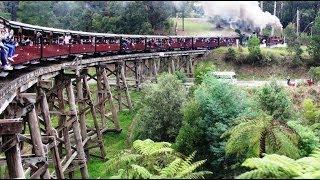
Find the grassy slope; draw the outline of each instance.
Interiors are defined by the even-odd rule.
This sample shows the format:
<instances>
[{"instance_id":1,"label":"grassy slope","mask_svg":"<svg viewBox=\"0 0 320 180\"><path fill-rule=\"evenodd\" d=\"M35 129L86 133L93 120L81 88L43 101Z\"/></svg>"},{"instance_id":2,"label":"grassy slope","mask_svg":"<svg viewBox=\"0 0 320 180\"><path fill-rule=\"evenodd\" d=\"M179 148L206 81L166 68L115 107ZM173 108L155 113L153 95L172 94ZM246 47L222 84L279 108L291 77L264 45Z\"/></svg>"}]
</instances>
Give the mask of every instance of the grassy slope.
<instances>
[{"instance_id":1,"label":"grassy slope","mask_svg":"<svg viewBox=\"0 0 320 180\"><path fill-rule=\"evenodd\" d=\"M228 48L224 47L215 49L208 55L207 59L214 62L219 71L235 71L239 80L266 80L274 78L286 79L288 76L295 79L302 78L308 78L307 72L308 68L304 66L297 68L289 68L289 64L291 60L287 51L283 48L262 48L262 54L268 54L273 56L276 62L269 66L264 66L260 67L249 65L237 65L231 62L226 62L223 60ZM243 47L243 52L240 54L247 55L248 53L248 49ZM304 52L303 57L305 62L308 56L306 52ZM240 53L237 48L234 49L239 53Z\"/></svg>"},{"instance_id":2,"label":"grassy slope","mask_svg":"<svg viewBox=\"0 0 320 180\"><path fill-rule=\"evenodd\" d=\"M176 20L177 22L177 35L213 35L211 36L220 35L227 35L231 33L234 33L233 30L222 30L224 31L218 30L214 30L212 24L208 23L205 19L197 18L185 18L185 23L184 21L185 28L183 32L182 29L182 19L178 17L178 21L176 18L172 18L175 26Z\"/></svg>"},{"instance_id":3,"label":"grassy slope","mask_svg":"<svg viewBox=\"0 0 320 180\"><path fill-rule=\"evenodd\" d=\"M199 33L207 33L211 31L212 27L209 23L205 22L198 22L190 18L185 18L185 32L182 32L182 22L181 18L178 18L178 22L177 19L176 18L172 18L172 21L173 19L175 25L176 21L177 21L177 25L178 33L185 34L193 35Z\"/></svg>"},{"instance_id":4,"label":"grassy slope","mask_svg":"<svg viewBox=\"0 0 320 180\"><path fill-rule=\"evenodd\" d=\"M133 118L136 113L136 111L130 112L127 110L123 110L119 113L120 125L123 131L119 134L111 133L104 134L104 144L107 156L105 157L109 158L116 154L118 152L126 148L127 148L126 141L129 127ZM106 178L110 177L110 174L106 174L105 169L105 162L100 159L93 157L89 157L91 158L88 164L88 169L90 177L95 179L100 178ZM133 103L138 102L141 96L141 93L136 91L133 91L130 93L132 100ZM95 149L89 152L95 151L94 152L93 154L95 154L99 155L99 149L97 148ZM77 178L81 178L80 172L78 171L77 170L76 175ZM93 119L89 117L88 119L89 123L90 125Z\"/></svg>"}]
</instances>

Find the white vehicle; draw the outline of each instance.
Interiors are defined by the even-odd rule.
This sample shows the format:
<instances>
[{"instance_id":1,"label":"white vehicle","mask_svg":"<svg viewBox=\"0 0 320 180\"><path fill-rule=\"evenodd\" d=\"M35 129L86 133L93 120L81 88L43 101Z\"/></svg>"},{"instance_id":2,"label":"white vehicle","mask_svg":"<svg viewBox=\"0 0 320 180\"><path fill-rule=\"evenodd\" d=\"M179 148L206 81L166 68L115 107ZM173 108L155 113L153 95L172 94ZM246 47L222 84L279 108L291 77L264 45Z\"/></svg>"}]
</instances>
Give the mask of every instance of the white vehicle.
<instances>
[{"instance_id":1,"label":"white vehicle","mask_svg":"<svg viewBox=\"0 0 320 180\"><path fill-rule=\"evenodd\" d=\"M236 76L235 72L230 71L230 72L225 71L223 72L213 72L212 75L216 77L219 80L233 84L236 84L237 82Z\"/></svg>"}]
</instances>

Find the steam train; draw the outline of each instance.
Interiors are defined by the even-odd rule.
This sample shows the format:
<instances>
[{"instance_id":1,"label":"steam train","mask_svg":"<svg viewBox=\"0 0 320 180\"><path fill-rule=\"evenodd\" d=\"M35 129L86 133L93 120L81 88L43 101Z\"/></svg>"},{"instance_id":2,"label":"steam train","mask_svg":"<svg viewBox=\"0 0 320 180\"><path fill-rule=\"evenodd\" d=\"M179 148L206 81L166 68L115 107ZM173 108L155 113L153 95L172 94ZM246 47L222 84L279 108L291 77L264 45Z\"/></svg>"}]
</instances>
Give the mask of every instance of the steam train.
<instances>
[{"instance_id":1,"label":"steam train","mask_svg":"<svg viewBox=\"0 0 320 180\"><path fill-rule=\"evenodd\" d=\"M104 33L95 33L60 29L37 26L14 21L10 21L0 17L0 22L3 26L13 30L14 32L14 40L19 44L16 48L15 52L18 56L14 58L14 62L11 64L17 69L24 65L38 63L43 60L49 60L62 58L66 58L70 56L79 54L94 55L99 55L122 54L144 52L174 51L181 50L212 49L223 46L236 46L238 37L218 37L190 36L165 36L143 35L108 34ZM271 38L267 38L267 43L274 43Z\"/></svg>"}]
</instances>

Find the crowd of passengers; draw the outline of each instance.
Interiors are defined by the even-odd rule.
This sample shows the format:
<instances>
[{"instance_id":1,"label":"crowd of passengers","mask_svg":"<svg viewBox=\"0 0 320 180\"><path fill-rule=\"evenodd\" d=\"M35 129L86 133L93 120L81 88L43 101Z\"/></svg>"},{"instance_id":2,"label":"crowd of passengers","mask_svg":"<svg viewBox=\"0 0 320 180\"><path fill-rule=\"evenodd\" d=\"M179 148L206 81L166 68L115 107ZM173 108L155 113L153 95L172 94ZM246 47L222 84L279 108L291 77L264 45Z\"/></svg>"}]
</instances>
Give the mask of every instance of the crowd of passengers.
<instances>
[{"instance_id":1,"label":"crowd of passengers","mask_svg":"<svg viewBox=\"0 0 320 180\"><path fill-rule=\"evenodd\" d=\"M15 48L19 45L14 39L14 31L7 28L2 25L0 28L0 37L1 59L1 64L4 70L11 70L13 69L10 63L15 62L13 58L18 56L18 54L15 54ZM96 42L95 37L91 38L84 39L79 37L73 39L71 35L63 35L53 40L47 37L43 38L45 44L57 44L61 45L76 44L88 44L103 43L110 44L119 43L119 40L113 39L101 39ZM161 47L165 46L171 47L172 43L187 44L185 45L191 44L191 40L182 38L182 39L178 38L162 39L152 38L147 41L148 46L153 47ZM129 49L130 46L134 47L137 43L145 45L144 39L140 38L141 39L122 38L122 45L124 49ZM20 45L25 46L29 45L33 46L33 41L28 37L23 34L20 41ZM211 38L200 38L195 40L198 42L204 42L209 43ZM231 45L232 43L232 39L220 39L224 42ZM39 37L43 35L39 31L36 36L36 40L40 41Z\"/></svg>"},{"instance_id":2,"label":"crowd of passengers","mask_svg":"<svg viewBox=\"0 0 320 180\"><path fill-rule=\"evenodd\" d=\"M11 70L13 69L11 65L12 62L14 62L14 58L18 56L18 54L15 54L15 49L18 45L14 39L14 31L11 29L10 31L9 28L4 27L4 25L0 25L0 49L1 57L0 55L1 61L1 66L2 66L4 70Z\"/></svg>"}]
</instances>

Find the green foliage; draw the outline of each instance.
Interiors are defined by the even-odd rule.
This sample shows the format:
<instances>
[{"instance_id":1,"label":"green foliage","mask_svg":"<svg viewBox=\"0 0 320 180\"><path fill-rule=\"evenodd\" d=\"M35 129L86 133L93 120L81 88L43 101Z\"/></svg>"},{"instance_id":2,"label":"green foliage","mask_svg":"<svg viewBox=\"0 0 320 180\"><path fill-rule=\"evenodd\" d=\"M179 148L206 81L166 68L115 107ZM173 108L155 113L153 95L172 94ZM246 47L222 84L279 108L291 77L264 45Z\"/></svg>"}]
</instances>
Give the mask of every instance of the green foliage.
<instances>
[{"instance_id":1,"label":"green foliage","mask_svg":"<svg viewBox=\"0 0 320 180\"><path fill-rule=\"evenodd\" d=\"M320 67L311 67L308 72L308 73L316 83L317 82L320 80Z\"/></svg>"},{"instance_id":2,"label":"green foliage","mask_svg":"<svg viewBox=\"0 0 320 180\"><path fill-rule=\"evenodd\" d=\"M249 58L253 64L258 63L258 64L261 62L259 62L262 58L260 47L260 41L258 37L254 36L252 36L248 41Z\"/></svg>"},{"instance_id":3,"label":"green foliage","mask_svg":"<svg viewBox=\"0 0 320 180\"><path fill-rule=\"evenodd\" d=\"M258 95L258 101L260 104L261 108L275 119L284 121L291 117L292 113L292 103L287 93L283 87L275 82L276 81L272 81L272 82L265 85L259 90Z\"/></svg>"},{"instance_id":4,"label":"green foliage","mask_svg":"<svg viewBox=\"0 0 320 180\"><path fill-rule=\"evenodd\" d=\"M319 142L319 138L310 126L304 126L300 124L296 121L289 121L288 124L288 126L295 130L295 132L299 135L300 139L299 144L300 154L302 157L307 156L312 153L313 150L320 145Z\"/></svg>"},{"instance_id":5,"label":"green foliage","mask_svg":"<svg viewBox=\"0 0 320 180\"><path fill-rule=\"evenodd\" d=\"M195 152L190 155L189 157L185 158L182 157L171 148L171 144L166 142L155 142L149 139L143 140L137 140L133 142L133 147L129 150L123 150L123 151L106 162L107 172L116 173L115 175L110 178L131 179L141 178L144 179L165 179L169 178L171 179L182 178L186 179L197 178L203 178L204 175L210 174L212 173L208 171L204 171L194 172L197 168L204 164L205 160L198 161L193 163L191 162L195 156Z\"/></svg>"},{"instance_id":6,"label":"green foliage","mask_svg":"<svg viewBox=\"0 0 320 180\"><path fill-rule=\"evenodd\" d=\"M239 121L240 123L226 132L223 136L229 136L226 146L226 152L229 156L235 154L239 159L245 158L262 156L263 153L273 153L282 154L294 158L299 158L299 151L298 147L299 137L294 130L288 127L286 123L275 120L273 120L271 116L266 115L265 113L262 113L257 116L247 117L240 117Z\"/></svg>"},{"instance_id":7,"label":"green foliage","mask_svg":"<svg viewBox=\"0 0 320 180\"><path fill-rule=\"evenodd\" d=\"M174 73L178 80L182 81L184 84L187 80L187 78L186 73L185 73L181 71L175 71L175 73Z\"/></svg>"},{"instance_id":8,"label":"green foliage","mask_svg":"<svg viewBox=\"0 0 320 180\"><path fill-rule=\"evenodd\" d=\"M209 72L211 72L215 70L216 69L214 64L210 61L202 61L200 62L196 65L194 73L195 75L195 84L201 84L203 80L204 75L205 75Z\"/></svg>"},{"instance_id":9,"label":"green foliage","mask_svg":"<svg viewBox=\"0 0 320 180\"><path fill-rule=\"evenodd\" d=\"M308 178L306 179L320 178L320 149L316 149L313 154L308 157L306 157L296 160L294 160L285 156L276 154L268 154L261 158L250 158L245 161L242 165L253 170L244 173L237 177L237 179L265 179L265 178L269 179L274 178L272 179L279 178L283 179L294 178Z\"/></svg>"},{"instance_id":10,"label":"green foliage","mask_svg":"<svg viewBox=\"0 0 320 180\"><path fill-rule=\"evenodd\" d=\"M55 18L53 11L48 11L48 9L52 9L53 7L53 3L49 1L42 1L41 3L37 2L33 2L21 1L19 5L18 16L21 21L21 22L25 22L41 26L46 26L51 27L54 25L55 21L54 16Z\"/></svg>"},{"instance_id":11,"label":"green foliage","mask_svg":"<svg viewBox=\"0 0 320 180\"><path fill-rule=\"evenodd\" d=\"M304 117L306 120L306 124L308 125L312 125L318 123L320 123L320 108L315 105L312 99L305 99L302 104L303 108L303 113Z\"/></svg>"},{"instance_id":12,"label":"green foliage","mask_svg":"<svg viewBox=\"0 0 320 180\"><path fill-rule=\"evenodd\" d=\"M226 54L225 55L224 60L228 62L229 61L235 61L237 59L236 55L236 51L232 48L228 48L228 50Z\"/></svg>"},{"instance_id":13,"label":"green foliage","mask_svg":"<svg viewBox=\"0 0 320 180\"><path fill-rule=\"evenodd\" d=\"M314 22L313 29L313 33L310 39L310 43L307 47L307 50L312 57L315 62L318 63L319 63L320 57L320 18L319 13Z\"/></svg>"},{"instance_id":14,"label":"green foliage","mask_svg":"<svg viewBox=\"0 0 320 180\"><path fill-rule=\"evenodd\" d=\"M141 101L142 107L138 113L138 122L136 126L136 138L140 139L144 139L149 138L158 141L164 141L173 142L178 134L179 130L182 125L182 120L183 116L180 110L181 107L186 98L185 88L181 81L177 80L175 76L170 74L164 74L159 76L157 84L149 84L143 91L143 95Z\"/></svg>"},{"instance_id":15,"label":"green foliage","mask_svg":"<svg viewBox=\"0 0 320 180\"><path fill-rule=\"evenodd\" d=\"M315 104L314 103L311 99L305 99L303 102L303 113L304 119L303 124L308 126L309 127L316 133L317 137L320 137L320 107Z\"/></svg>"},{"instance_id":16,"label":"green foliage","mask_svg":"<svg viewBox=\"0 0 320 180\"><path fill-rule=\"evenodd\" d=\"M301 60L301 56L303 52L303 51L300 46L300 39L296 33L295 24L291 23L284 29L285 38L286 36L287 48L288 52L292 55L293 55L293 59L292 64L294 67L300 66L302 62Z\"/></svg>"},{"instance_id":17,"label":"green foliage","mask_svg":"<svg viewBox=\"0 0 320 180\"><path fill-rule=\"evenodd\" d=\"M174 6L172 2L158 1L133 1L129 2L109 1L84 1L80 2L64 1L51 1L29 2L21 2L15 3L6 3L5 5L6 9L10 9L11 16L17 16L21 22L44 26L85 31L100 32L136 34L151 34L159 30L163 32L170 30L173 24L169 22L169 18L173 11ZM11 9L18 9L17 13L15 12L11 12ZM12 6L17 6L17 8L9 8Z\"/></svg>"},{"instance_id":18,"label":"green foliage","mask_svg":"<svg viewBox=\"0 0 320 180\"><path fill-rule=\"evenodd\" d=\"M208 166L215 170L219 175L223 174L224 165L228 162L225 158L225 139L221 139L220 137L226 130L230 128L233 122L233 119L239 116L247 110L247 106L244 95L235 87L231 85L217 80L213 77L207 75L203 77L203 83L198 86L194 93L194 98L193 98L187 102L183 109L184 119L183 125L176 140L176 147L178 151L187 154L195 150L199 153L198 158L206 158L209 162Z\"/></svg>"},{"instance_id":19,"label":"green foliage","mask_svg":"<svg viewBox=\"0 0 320 180\"><path fill-rule=\"evenodd\" d=\"M309 34L305 33L301 33L299 39L300 43L305 46L309 45L310 39L312 37L307 35Z\"/></svg>"}]
</instances>

